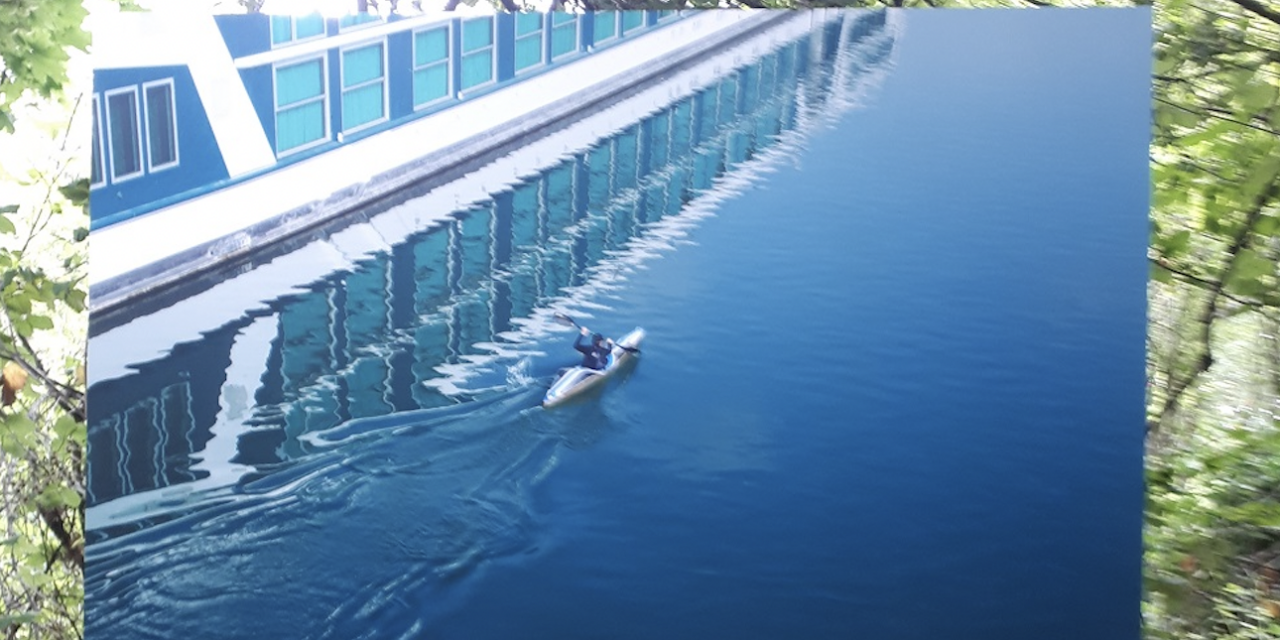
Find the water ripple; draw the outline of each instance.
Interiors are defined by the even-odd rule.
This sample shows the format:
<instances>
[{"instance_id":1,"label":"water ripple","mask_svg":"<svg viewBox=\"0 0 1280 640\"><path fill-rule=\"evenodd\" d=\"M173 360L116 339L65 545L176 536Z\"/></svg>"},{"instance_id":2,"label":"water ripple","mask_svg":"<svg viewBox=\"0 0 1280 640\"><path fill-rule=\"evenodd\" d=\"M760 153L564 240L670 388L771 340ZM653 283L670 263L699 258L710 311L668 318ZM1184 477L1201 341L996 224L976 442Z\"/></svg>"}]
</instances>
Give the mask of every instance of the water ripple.
<instances>
[{"instance_id":1,"label":"water ripple","mask_svg":"<svg viewBox=\"0 0 1280 640\"><path fill-rule=\"evenodd\" d=\"M178 611L198 603L222 613L200 623L220 625L218 637L279 637L364 638L399 630L410 636L436 611L419 609L411 599L466 580L492 559L536 551L538 523L532 504L532 493L558 462L560 448L587 446L611 427L609 414L598 408L579 407L559 416L533 408L546 385L534 384L484 397L463 405L356 420L309 437L312 455L189 502L186 515L132 534L122 535L89 547L93 569L86 584L91 620L114 635L163 636L201 635L180 616L158 622L150 618L155 611ZM274 615L285 609L302 628L285 627ZM355 593L335 591L335 584L362 584Z\"/></svg>"}]
</instances>

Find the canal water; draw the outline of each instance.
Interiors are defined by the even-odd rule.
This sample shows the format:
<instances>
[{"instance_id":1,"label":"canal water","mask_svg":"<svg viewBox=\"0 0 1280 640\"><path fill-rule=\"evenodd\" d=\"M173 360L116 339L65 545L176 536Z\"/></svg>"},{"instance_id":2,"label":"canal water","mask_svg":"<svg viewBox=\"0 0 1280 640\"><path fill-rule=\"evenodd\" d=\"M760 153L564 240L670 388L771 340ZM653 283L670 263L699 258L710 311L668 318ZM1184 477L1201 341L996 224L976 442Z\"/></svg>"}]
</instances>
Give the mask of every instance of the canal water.
<instances>
[{"instance_id":1,"label":"canal water","mask_svg":"<svg viewBox=\"0 0 1280 640\"><path fill-rule=\"evenodd\" d=\"M356 215L352 224L233 268L134 315L95 319L92 349L86 626L90 638L1137 638L1139 629L1149 48L1149 9L1120 10L839 12L797 16L811 25L685 90L665 88L634 117L603 111L556 135L592 134L552 156L513 153L503 182L472 175L462 186L489 190L471 203L425 191ZM601 392L558 410L537 407L558 369L575 362L573 330L551 321L557 311L613 336L642 325L648 333L639 361ZM416 228L413 219L451 201L448 221Z\"/></svg>"}]
</instances>

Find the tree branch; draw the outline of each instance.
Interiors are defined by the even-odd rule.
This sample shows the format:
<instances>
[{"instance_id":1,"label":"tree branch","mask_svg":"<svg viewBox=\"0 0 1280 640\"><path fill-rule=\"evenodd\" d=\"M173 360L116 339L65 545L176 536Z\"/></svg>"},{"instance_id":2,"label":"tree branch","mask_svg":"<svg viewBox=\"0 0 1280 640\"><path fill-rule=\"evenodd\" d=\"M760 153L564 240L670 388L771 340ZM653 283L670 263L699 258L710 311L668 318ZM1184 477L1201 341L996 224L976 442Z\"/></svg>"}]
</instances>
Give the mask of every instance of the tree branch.
<instances>
[{"instance_id":1,"label":"tree branch","mask_svg":"<svg viewBox=\"0 0 1280 640\"><path fill-rule=\"evenodd\" d=\"M1237 120L1220 114L1231 112L1219 108L1206 106L1202 107L1203 111L1198 110L1176 103L1164 98L1157 97L1156 101L1164 104L1202 117L1218 119L1252 129L1275 136L1280 136L1280 132Z\"/></svg>"},{"instance_id":2,"label":"tree branch","mask_svg":"<svg viewBox=\"0 0 1280 640\"><path fill-rule=\"evenodd\" d=\"M0 351L0 357L8 359L18 364L30 375L38 379L51 393L60 407L80 423L86 420L83 392L70 386L55 380L44 368L38 357L25 337L18 335L19 339L29 355L30 362L27 355L14 352Z\"/></svg>"},{"instance_id":3,"label":"tree branch","mask_svg":"<svg viewBox=\"0 0 1280 640\"><path fill-rule=\"evenodd\" d=\"M1183 281L1203 289L1211 291L1218 287L1216 282L1180 269L1161 257L1157 257L1152 260L1155 264ZM1220 295L1240 305L1254 309L1272 321L1280 322L1280 316L1274 315L1275 311L1273 306L1261 301L1245 299L1225 291L1219 291Z\"/></svg>"},{"instance_id":4,"label":"tree branch","mask_svg":"<svg viewBox=\"0 0 1280 640\"><path fill-rule=\"evenodd\" d=\"M1280 11L1275 10L1255 0L1228 0L1247 10L1267 19L1276 25L1280 25Z\"/></svg>"},{"instance_id":5,"label":"tree branch","mask_svg":"<svg viewBox=\"0 0 1280 640\"><path fill-rule=\"evenodd\" d=\"M1186 390L1205 372L1213 366L1212 347L1212 326L1218 310L1219 300L1225 297L1225 287L1237 264L1236 259L1249 244L1255 227L1266 205L1280 190L1274 184L1256 197L1253 205L1246 215L1246 219L1227 250L1228 262L1218 279L1210 284L1208 302L1197 320L1200 327L1200 340L1204 351L1192 370L1184 379L1170 379L1168 394L1156 422L1147 424L1148 437L1175 413Z\"/></svg>"}]
</instances>

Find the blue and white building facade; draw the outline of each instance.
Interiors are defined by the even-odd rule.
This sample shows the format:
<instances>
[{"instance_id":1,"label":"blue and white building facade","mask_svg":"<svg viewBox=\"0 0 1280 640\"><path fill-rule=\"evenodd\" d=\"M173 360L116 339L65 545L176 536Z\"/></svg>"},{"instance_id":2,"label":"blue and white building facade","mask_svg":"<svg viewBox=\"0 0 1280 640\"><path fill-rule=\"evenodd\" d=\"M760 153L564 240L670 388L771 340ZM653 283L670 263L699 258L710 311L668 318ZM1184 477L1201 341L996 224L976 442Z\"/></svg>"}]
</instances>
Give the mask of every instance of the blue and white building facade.
<instances>
[{"instance_id":1,"label":"blue and white building facade","mask_svg":"<svg viewBox=\"0 0 1280 640\"><path fill-rule=\"evenodd\" d=\"M91 192L92 306L134 295L348 209L466 159L484 149L570 117L596 99L700 55L716 45L778 17L777 12L710 12L636 11L583 13L468 14L462 11L406 17L346 16L193 15L189 12L123 13L95 32Z\"/></svg>"}]
</instances>

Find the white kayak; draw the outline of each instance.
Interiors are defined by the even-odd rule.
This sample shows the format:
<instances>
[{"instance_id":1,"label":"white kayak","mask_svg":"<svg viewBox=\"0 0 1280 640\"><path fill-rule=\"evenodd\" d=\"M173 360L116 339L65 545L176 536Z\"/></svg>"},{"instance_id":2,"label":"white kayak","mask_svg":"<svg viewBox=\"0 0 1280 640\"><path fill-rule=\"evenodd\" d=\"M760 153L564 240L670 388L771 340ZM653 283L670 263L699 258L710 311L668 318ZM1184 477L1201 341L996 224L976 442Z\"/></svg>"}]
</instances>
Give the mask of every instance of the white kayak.
<instances>
[{"instance_id":1,"label":"white kayak","mask_svg":"<svg viewBox=\"0 0 1280 640\"><path fill-rule=\"evenodd\" d=\"M604 369L599 370L578 366L567 369L555 382L547 392L542 403L544 408L552 408L601 385L618 370L636 357L637 350L646 333L642 328L637 327L621 339L617 340Z\"/></svg>"}]
</instances>

